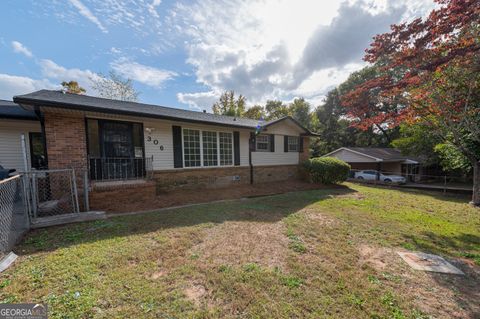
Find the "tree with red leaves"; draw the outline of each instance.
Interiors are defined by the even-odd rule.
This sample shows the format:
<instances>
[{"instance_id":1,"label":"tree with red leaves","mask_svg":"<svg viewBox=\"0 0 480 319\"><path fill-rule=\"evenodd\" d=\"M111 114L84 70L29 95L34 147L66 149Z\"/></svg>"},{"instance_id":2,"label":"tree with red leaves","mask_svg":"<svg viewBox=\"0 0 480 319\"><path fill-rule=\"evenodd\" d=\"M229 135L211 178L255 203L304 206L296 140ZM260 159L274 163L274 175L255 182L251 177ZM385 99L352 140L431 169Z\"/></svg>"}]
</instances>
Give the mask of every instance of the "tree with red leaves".
<instances>
[{"instance_id":1,"label":"tree with red leaves","mask_svg":"<svg viewBox=\"0 0 480 319\"><path fill-rule=\"evenodd\" d=\"M358 85L352 90L342 96L342 105L346 107L353 125L365 129L380 123L385 126L393 127L405 122L418 122L427 123L435 133L445 141L452 144L469 159L474 170L474 186L472 203L480 207L480 0L436 0L440 7L432 11L426 19L419 18L411 22L391 26L391 32L376 36L363 59L375 65L380 69L379 76ZM370 103L372 94L376 95L376 104Z\"/></svg>"}]
</instances>

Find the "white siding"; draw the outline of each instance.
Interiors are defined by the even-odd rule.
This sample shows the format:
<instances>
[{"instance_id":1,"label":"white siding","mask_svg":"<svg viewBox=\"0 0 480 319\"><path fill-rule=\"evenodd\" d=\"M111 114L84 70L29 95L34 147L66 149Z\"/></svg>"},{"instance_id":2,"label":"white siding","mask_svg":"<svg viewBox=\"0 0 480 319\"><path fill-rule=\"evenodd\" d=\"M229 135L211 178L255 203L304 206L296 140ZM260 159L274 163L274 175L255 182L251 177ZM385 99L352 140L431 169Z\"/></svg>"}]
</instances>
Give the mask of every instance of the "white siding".
<instances>
[{"instance_id":1,"label":"white siding","mask_svg":"<svg viewBox=\"0 0 480 319\"><path fill-rule=\"evenodd\" d=\"M265 165L291 165L299 163L299 152L284 152L284 135L275 135L275 152L252 152L252 162L254 166Z\"/></svg>"},{"instance_id":2,"label":"white siding","mask_svg":"<svg viewBox=\"0 0 480 319\"><path fill-rule=\"evenodd\" d=\"M22 152L21 134L25 135L28 167L30 167L30 155L29 136L29 132L41 132L40 122L32 121L10 120L0 119L0 164L4 167L9 169L13 168L19 171L23 171L24 169L23 150Z\"/></svg>"},{"instance_id":3,"label":"white siding","mask_svg":"<svg viewBox=\"0 0 480 319\"><path fill-rule=\"evenodd\" d=\"M334 157L344 161L348 163L360 163L371 162L375 162L377 161L373 158L356 153L348 150L342 149L328 156L330 157Z\"/></svg>"},{"instance_id":4,"label":"white siding","mask_svg":"<svg viewBox=\"0 0 480 319\"><path fill-rule=\"evenodd\" d=\"M132 117L94 113L87 113L86 116L92 118L100 118L120 120L140 122L144 123L145 153L146 157L153 156L153 166L154 170L163 170L174 169L173 164L173 145L172 126L175 125L185 128L223 132L229 132L240 131L240 166L249 166L249 140L251 130L231 127L227 127L156 119L147 119L136 117ZM283 165L298 164L299 160L299 152L284 152L284 135L297 136L303 132L300 128L290 121L284 121L268 127L267 134L275 134L275 152L252 152L252 161L254 165ZM159 149L163 145L163 150ZM155 139L158 143L154 144Z\"/></svg>"}]
</instances>

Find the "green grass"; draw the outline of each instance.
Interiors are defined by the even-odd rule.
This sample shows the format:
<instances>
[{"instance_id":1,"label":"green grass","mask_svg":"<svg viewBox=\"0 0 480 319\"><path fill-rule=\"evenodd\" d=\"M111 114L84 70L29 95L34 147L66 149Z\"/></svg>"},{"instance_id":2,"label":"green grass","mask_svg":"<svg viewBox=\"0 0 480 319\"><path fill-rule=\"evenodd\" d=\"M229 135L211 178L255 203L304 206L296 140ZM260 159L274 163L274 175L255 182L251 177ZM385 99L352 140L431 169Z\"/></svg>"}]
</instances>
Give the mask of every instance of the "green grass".
<instances>
[{"instance_id":1,"label":"green grass","mask_svg":"<svg viewBox=\"0 0 480 319\"><path fill-rule=\"evenodd\" d=\"M301 192L268 197L205 205L153 214L119 217L106 220L32 231L15 250L21 256L15 266L0 275L0 302L48 302L51 318L268 318L426 318L440 314L423 312L417 303L418 297L409 292L408 278L394 269L380 270L360 263L359 245L366 244L373 246L397 249L401 247L435 253L448 258L465 258L480 265L480 211L469 206L464 199L402 190L393 190L348 184L344 187ZM285 240L284 250L274 252L280 256L270 262L264 262L266 252L254 248L268 247L270 242L253 241L252 249L220 242L207 257L200 247L226 224L234 224L237 232L258 236L251 227L261 225L280 225L279 231ZM457 290L458 307L477 303L474 297ZM438 288L455 289L458 283L436 276ZM227 251L245 258L245 262L221 257ZM472 308L462 307L465 314L474 316ZM411 272L415 279L424 280L421 273ZM465 278L473 282L479 278Z\"/></svg>"}]
</instances>

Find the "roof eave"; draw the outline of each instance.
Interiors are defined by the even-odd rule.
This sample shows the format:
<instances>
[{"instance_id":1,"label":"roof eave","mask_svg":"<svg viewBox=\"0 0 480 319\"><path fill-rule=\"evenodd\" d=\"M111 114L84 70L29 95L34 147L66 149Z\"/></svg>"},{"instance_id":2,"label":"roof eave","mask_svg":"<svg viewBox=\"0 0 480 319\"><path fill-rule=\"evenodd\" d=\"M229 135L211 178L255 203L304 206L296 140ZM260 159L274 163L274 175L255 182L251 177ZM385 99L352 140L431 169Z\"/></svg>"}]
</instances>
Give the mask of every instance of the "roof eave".
<instances>
[{"instance_id":1,"label":"roof eave","mask_svg":"<svg viewBox=\"0 0 480 319\"><path fill-rule=\"evenodd\" d=\"M14 96L13 99L14 102L21 105L44 106L55 108L64 109L72 109L82 111L86 111L103 113L110 114L117 114L129 116L133 116L149 118L153 118L169 120L181 122L195 123L199 123L218 126L229 127L235 127L245 129L254 129L257 127L235 124L213 122L201 120L187 119L179 117L152 114L148 114L141 112L128 111L120 110L114 110L96 107L94 106L87 106L79 104L71 103L62 103L53 101L49 101L27 98L20 96Z\"/></svg>"}]
</instances>

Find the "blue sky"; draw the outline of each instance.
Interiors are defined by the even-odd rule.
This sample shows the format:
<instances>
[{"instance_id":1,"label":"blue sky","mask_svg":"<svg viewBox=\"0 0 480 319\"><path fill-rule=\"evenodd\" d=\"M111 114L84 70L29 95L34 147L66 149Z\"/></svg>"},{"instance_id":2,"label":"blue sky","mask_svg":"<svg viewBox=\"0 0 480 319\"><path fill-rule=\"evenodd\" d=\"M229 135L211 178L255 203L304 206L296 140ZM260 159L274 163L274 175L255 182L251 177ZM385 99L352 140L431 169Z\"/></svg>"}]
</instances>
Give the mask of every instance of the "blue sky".
<instances>
[{"instance_id":1,"label":"blue sky","mask_svg":"<svg viewBox=\"0 0 480 319\"><path fill-rule=\"evenodd\" d=\"M277 0L247 1L211 0L187 1L145 0L57 0L48 1L3 0L0 4L0 99L10 100L13 95L26 93L43 88L56 89L61 81L76 80L87 89L87 94L95 95L90 79L100 72L107 75L110 69L133 81L141 102L191 109L209 109L222 91L231 89L246 96L249 104L263 103L268 99L280 99L286 101L302 96L315 105L319 104L327 91L344 80L351 73L364 65L361 58L373 35L387 30L390 24L426 14L433 6L432 0L369 0L328 1Z\"/></svg>"}]
</instances>

